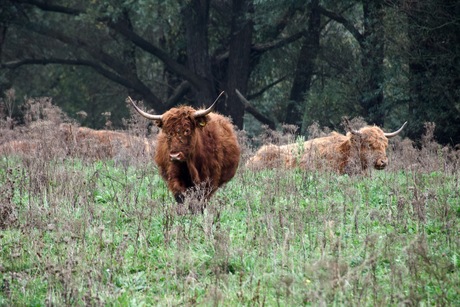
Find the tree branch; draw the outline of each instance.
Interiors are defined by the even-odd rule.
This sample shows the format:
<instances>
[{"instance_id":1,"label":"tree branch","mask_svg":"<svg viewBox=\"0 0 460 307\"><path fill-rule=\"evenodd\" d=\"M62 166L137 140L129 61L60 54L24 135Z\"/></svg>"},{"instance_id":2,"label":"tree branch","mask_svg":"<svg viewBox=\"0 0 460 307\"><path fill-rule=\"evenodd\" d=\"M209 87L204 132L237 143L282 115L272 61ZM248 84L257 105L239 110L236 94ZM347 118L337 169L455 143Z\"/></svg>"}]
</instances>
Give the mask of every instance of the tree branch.
<instances>
[{"instance_id":1,"label":"tree branch","mask_svg":"<svg viewBox=\"0 0 460 307\"><path fill-rule=\"evenodd\" d=\"M116 24L109 21L108 26L116 31L132 42L137 46L147 52L155 56L159 59L172 71L177 74L181 76L192 84L199 89L205 88L207 83L206 81L187 69L187 68L171 58L169 56L166 52L152 44L143 38L133 31L127 28Z\"/></svg>"},{"instance_id":2,"label":"tree branch","mask_svg":"<svg viewBox=\"0 0 460 307\"><path fill-rule=\"evenodd\" d=\"M127 87L134 89L144 96L145 99L156 105L158 110L164 111L164 103L138 78L136 74L133 74L130 68L128 67L121 61L108 54L96 46L78 38L72 38L67 36L61 32L51 28L45 27L39 24L33 23L26 23L24 26L28 28L29 30L45 36L53 38L63 43L80 48L88 53L92 57L113 70L118 74L119 78L114 78L115 74L112 73L112 77L108 78L111 80L126 80L120 84L126 86L126 82L129 82ZM108 70L101 71L95 68L95 70L106 76ZM82 59L78 61L87 61ZM124 78L119 77L124 75Z\"/></svg>"},{"instance_id":3,"label":"tree branch","mask_svg":"<svg viewBox=\"0 0 460 307\"><path fill-rule=\"evenodd\" d=\"M319 5L318 4L317 10L323 15L341 24L350 32L360 45L361 47L364 42L364 37L359 31L351 22L341 15L338 14L334 12L330 11Z\"/></svg>"},{"instance_id":4,"label":"tree branch","mask_svg":"<svg viewBox=\"0 0 460 307\"><path fill-rule=\"evenodd\" d=\"M263 44L258 44L253 46L252 51L254 52L261 53L274 49L278 48L283 47L305 36L306 32L307 31L303 30L290 36L286 38L270 42Z\"/></svg>"},{"instance_id":5,"label":"tree branch","mask_svg":"<svg viewBox=\"0 0 460 307\"><path fill-rule=\"evenodd\" d=\"M57 58L48 58L44 59L26 59L18 61L13 61L0 64L1 68L15 69L24 65L38 65L59 64L66 65L87 66L92 68L107 78L126 87L132 88L134 86L126 79L122 78L118 75L104 68L100 65L95 62L91 61L78 59L79 60L73 60Z\"/></svg>"},{"instance_id":6,"label":"tree branch","mask_svg":"<svg viewBox=\"0 0 460 307\"><path fill-rule=\"evenodd\" d=\"M190 89L191 87L189 82L187 81L183 81L179 86L175 88L173 93L166 102L166 109L169 109L175 105L180 101L180 99L184 97Z\"/></svg>"},{"instance_id":7,"label":"tree branch","mask_svg":"<svg viewBox=\"0 0 460 307\"><path fill-rule=\"evenodd\" d=\"M248 99L253 99L259 96L260 96L266 91L275 85L281 82L287 78L289 76L287 75L286 75L282 77L269 84L261 89L255 93L248 95Z\"/></svg>"},{"instance_id":8,"label":"tree branch","mask_svg":"<svg viewBox=\"0 0 460 307\"><path fill-rule=\"evenodd\" d=\"M120 74L130 74L130 69L125 65L112 56L108 54L101 49L97 47L97 44L91 44L86 41L81 39L77 37L76 38L70 37L59 31L54 28L46 27L40 24L29 22L22 25L29 30L47 37L49 37L68 45L74 46L81 49L85 51L94 58L97 59Z\"/></svg>"},{"instance_id":9,"label":"tree branch","mask_svg":"<svg viewBox=\"0 0 460 307\"><path fill-rule=\"evenodd\" d=\"M1 63L0 66L2 68L14 69L24 65L40 65L57 64L66 65L85 66L90 67L106 78L127 88L130 88L136 91L140 94L147 100L151 101L155 105L157 110L162 112L166 109L165 104L160 101L143 83L136 79L126 78L107 69L95 62L87 60L79 59L74 60L57 58L47 58L45 59L26 59L18 61L13 61L5 63Z\"/></svg>"},{"instance_id":10,"label":"tree branch","mask_svg":"<svg viewBox=\"0 0 460 307\"><path fill-rule=\"evenodd\" d=\"M160 59L171 71L181 76L199 89L206 86L206 81L190 71L184 66L179 64L174 59L170 58L168 54L159 48L152 44L130 29L119 24L112 22L106 18L101 18L97 20L106 23L106 25L116 31L128 40L135 44L138 47ZM33 5L45 11L48 11L73 15L79 15L86 12L77 9L45 3L40 1L32 0L17 0L22 3ZM48 35L47 33L52 33L45 31L40 31L41 34ZM110 65L107 63L113 63L112 60L108 59L109 61L103 64ZM177 97L173 97L169 100L177 99ZM106 53L105 58L109 57ZM67 38L65 42L69 42ZM117 70L121 69L119 66ZM31 28L35 30L34 27Z\"/></svg>"},{"instance_id":11,"label":"tree branch","mask_svg":"<svg viewBox=\"0 0 460 307\"><path fill-rule=\"evenodd\" d=\"M255 57L259 56L265 52L269 51L274 49L283 47L303 37L306 33L306 31L301 31L297 33L290 36L286 38L277 40L270 42L262 44L255 44L251 47L251 51L253 58L255 55ZM220 62L228 59L229 55L229 51L225 51L225 52L215 57L217 62Z\"/></svg>"},{"instance_id":12,"label":"tree branch","mask_svg":"<svg viewBox=\"0 0 460 307\"><path fill-rule=\"evenodd\" d=\"M259 121L263 124L267 125L270 129L275 130L276 128L275 122L265 116L252 106L250 104L248 100L240 93L238 89L235 89L235 91L239 99L240 99L244 106L246 111L250 113L252 115Z\"/></svg>"},{"instance_id":13,"label":"tree branch","mask_svg":"<svg viewBox=\"0 0 460 307\"><path fill-rule=\"evenodd\" d=\"M297 11L300 11L298 6L293 3L295 2L291 2L291 4L285 12L282 18L278 20L274 27L275 29L276 36L277 36L282 33L283 30L287 27Z\"/></svg>"},{"instance_id":14,"label":"tree branch","mask_svg":"<svg viewBox=\"0 0 460 307\"><path fill-rule=\"evenodd\" d=\"M62 13L76 16L77 15L84 13L83 11L76 9L48 3L34 0L15 0L20 3L33 5L41 9L41 10L53 12Z\"/></svg>"}]
</instances>

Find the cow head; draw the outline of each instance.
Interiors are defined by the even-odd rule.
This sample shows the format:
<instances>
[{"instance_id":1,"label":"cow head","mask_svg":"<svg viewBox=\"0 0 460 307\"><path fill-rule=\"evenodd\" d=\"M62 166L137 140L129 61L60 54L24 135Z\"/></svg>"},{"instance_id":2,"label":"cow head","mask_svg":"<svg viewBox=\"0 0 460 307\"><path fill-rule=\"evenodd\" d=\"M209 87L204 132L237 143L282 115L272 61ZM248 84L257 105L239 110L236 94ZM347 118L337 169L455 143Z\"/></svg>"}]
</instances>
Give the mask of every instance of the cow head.
<instances>
[{"instance_id":1,"label":"cow head","mask_svg":"<svg viewBox=\"0 0 460 307\"><path fill-rule=\"evenodd\" d=\"M362 169L366 169L369 165L373 165L374 169L380 170L384 169L388 164L388 159L386 155L386 150L388 146L388 139L394 137L400 133L407 123L406 121L396 132L386 133L376 126L371 126L365 127L359 130L351 130L349 133L351 149L352 152L358 153Z\"/></svg>"},{"instance_id":2,"label":"cow head","mask_svg":"<svg viewBox=\"0 0 460 307\"><path fill-rule=\"evenodd\" d=\"M128 97L134 107L139 114L148 119L155 121L158 126L162 129L162 133L166 139L169 153L169 157L171 161L184 162L188 160L194 151L197 130L205 127L209 118L208 114L212 112L218 100L224 92L223 91L209 108L202 110L195 110L194 108L187 106L183 106L172 108L161 115L157 115L146 113L139 108L130 97Z\"/></svg>"}]
</instances>

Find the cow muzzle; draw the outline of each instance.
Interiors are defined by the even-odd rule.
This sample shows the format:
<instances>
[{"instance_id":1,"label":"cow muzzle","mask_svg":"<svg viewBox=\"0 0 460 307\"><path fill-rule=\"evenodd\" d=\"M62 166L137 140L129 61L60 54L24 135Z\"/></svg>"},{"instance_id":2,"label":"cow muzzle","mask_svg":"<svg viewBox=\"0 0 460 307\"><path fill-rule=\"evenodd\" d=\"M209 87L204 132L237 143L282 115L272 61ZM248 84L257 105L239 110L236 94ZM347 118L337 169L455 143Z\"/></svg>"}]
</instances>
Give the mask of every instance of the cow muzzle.
<instances>
[{"instance_id":1,"label":"cow muzzle","mask_svg":"<svg viewBox=\"0 0 460 307\"><path fill-rule=\"evenodd\" d=\"M386 169L385 168L388 164L388 159L386 158L380 158L375 162L375 166L374 164L375 169L380 170Z\"/></svg>"},{"instance_id":2,"label":"cow muzzle","mask_svg":"<svg viewBox=\"0 0 460 307\"><path fill-rule=\"evenodd\" d=\"M183 162L185 159L185 157L183 153L181 152L173 152L169 154L170 158L170 161L174 161Z\"/></svg>"}]
</instances>

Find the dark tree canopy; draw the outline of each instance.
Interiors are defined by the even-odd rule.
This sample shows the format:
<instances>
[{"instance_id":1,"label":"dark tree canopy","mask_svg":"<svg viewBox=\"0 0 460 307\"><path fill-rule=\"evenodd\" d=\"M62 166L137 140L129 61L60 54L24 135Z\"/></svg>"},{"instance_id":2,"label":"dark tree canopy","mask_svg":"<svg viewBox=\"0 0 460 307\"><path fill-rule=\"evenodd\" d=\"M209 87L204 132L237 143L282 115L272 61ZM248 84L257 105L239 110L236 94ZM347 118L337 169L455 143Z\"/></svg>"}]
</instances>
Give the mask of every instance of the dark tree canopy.
<instances>
[{"instance_id":1,"label":"dark tree canopy","mask_svg":"<svg viewBox=\"0 0 460 307\"><path fill-rule=\"evenodd\" d=\"M412 2L400 1L326 1L258 0L122 1L3 0L0 11L0 87L2 93L14 87L19 96L50 96L72 116L82 109L90 115L81 124L99 127L103 126L102 112L110 111L116 123L127 114L125 99L128 94L159 114L178 104L201 106L210 104L223 89L228 97L219 104L218 110L233 119L234 124L256 134L261 123L275 129L285 123L299 126L303 134L313 122L339 130L342 117L362 116L367 122L392 130L408 119L408 135L415 140L421 137L424 122L436 122L436 138L444 144L460 144L459 43L459 5L453 0Z\"/></svg>"},{"instance_id":2,"label":"dark tree canopy","mask_svg":"<svg viewBox=\"0 0 460 307\"><path fill-rule=\"evenodd\" d=\"M437 140L446 144L455 144L460 142L460 92L460 2L450 0L433 2L415 2L404 8L407 14L409 42L409 84L410 88L409 107L410 120L414 122L414 127L409 135L415 139L422 131L423 123L427 121L435 122L437 127Z\"/></svg>"}]
</instances>

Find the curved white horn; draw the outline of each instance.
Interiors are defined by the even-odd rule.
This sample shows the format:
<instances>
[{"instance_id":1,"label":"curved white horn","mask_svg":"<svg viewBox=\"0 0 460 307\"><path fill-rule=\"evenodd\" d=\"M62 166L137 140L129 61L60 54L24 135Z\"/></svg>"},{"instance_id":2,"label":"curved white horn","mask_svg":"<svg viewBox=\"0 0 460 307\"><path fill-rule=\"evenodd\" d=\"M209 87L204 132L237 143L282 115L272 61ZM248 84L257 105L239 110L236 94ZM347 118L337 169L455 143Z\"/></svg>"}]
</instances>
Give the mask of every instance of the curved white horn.
<instances>
[{"instance_id":1,"label":"curved white horn","mask_svg":"<svg viewBox=\"0 0 460 307\"><path fill-rule=\"evenodd\" d=\"M138 107L131 98L129 95L128 98L133 106L139 114L148 119L160 121L162 120L162 115L160 115L150 114L145 112Z\"/></svg>"},{"instance_id":2,"label":"curved white horn","mask_svg":"<svg viewBox=\"0 0 460 307\"><path fill-rule=\"evenodd\" d=\"M390 133L384 133L385 137L390 138L391 138L399 134L403 129L406 125L407 124L407 120L398 130Z\"/></svg>"},{"instance_id":3,"label":"curved white horn","mask_svg":"<svg viewBox=\"0 0 460 307\"><path fill-rule=\"evenodd\" d=\"M211 106L204 110L199 110L194 113L193 117L201 117L205 116L211 112L214 108L219 99L225 92L223 90L216 99Z\"/></svg>"},{"instance_id":4,"label":"curved white horn","mask_svg":"<svg viewBox=\"0 0 460 307\"><path fill-rule=\"evenodd\" d=\"M348 117L343 117L342 119L344 122L345 129L349 132L354 135L359 135L361 134L359 130L357 130L353 129L350 120L349 121Z\"/></svg>"}]
</instances>

